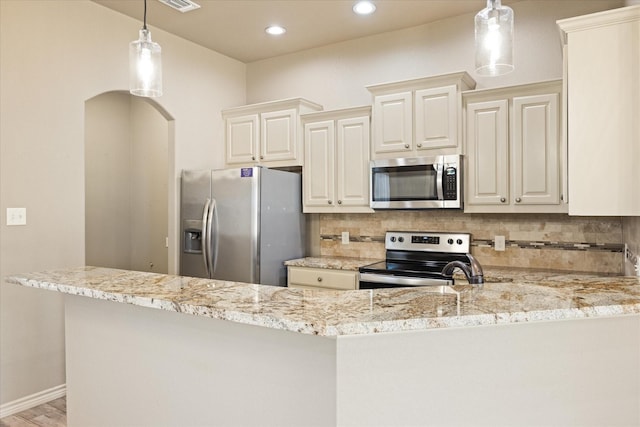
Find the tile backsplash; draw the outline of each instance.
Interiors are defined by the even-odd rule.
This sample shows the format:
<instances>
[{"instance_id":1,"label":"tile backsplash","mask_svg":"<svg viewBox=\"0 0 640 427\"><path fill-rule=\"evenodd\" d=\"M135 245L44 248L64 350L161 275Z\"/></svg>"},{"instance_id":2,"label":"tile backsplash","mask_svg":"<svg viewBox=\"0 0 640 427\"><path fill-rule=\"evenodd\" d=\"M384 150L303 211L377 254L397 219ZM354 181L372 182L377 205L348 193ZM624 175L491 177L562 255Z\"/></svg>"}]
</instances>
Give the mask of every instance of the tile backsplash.
<instances>
[{"instance_id":1,"label":"tile backsplash","mask_svg":"<svg viewBox=\"0 0 640 427\"><path fill-rule=\"evenodd\" d=\"M456 211L429 210L425 211L378 211L373 214L319 214L320 256L340 256L381 259L385 257L384 237L386 230L413 231L434 231L467 232L472 234L472 253L483 266L499 266L537 268L583 272L624 273L624 254L623 219L619 217L572 217L562 214L467 214ZM506 251L495 251L492 246L495 235L506 236ZM637 239L638 218L629 220L629 228L636 227L631 238ZM350 233L350 244L342 244L341 234L344 230Z\"/></svg>"}]
</instances>

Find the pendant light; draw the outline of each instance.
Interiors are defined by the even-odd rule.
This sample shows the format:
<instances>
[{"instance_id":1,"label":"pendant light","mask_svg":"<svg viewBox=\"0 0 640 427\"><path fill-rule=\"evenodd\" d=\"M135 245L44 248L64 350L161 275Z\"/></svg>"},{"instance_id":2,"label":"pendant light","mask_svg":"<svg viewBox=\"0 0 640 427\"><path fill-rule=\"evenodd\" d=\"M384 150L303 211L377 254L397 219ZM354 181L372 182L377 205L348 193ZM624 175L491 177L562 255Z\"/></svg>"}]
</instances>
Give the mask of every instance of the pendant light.
<instances>
[{"instance_id":1,"label":"pendant light","mask_svg":"<svg viewBox=\"0 0 640 427\"><path fill-rule=\"evenodd\" d=\"M513 62L513 9L501 5L501 0L487 0L487 7L476 14L475 19L475 53L476 73L485 76L497 76L513 71L514 67Z\"/></svg>"},{"instance_id":2,"label":"pendant light","mask_svg":"<svg viewBox=\"0 0 640 427\"><path fill-rule=\"evenodd\" d=\"M129 79L130 93L137 96L148 97L158 97L162 95L162 79L161 56L161 49L160 45L152 41L150 32L147 28L146 23L146 13L147 7L146 0L144 0L144 9L143 26L139 33L139 39L130 43L129 52Z\"/></svg>"}]
</instances>

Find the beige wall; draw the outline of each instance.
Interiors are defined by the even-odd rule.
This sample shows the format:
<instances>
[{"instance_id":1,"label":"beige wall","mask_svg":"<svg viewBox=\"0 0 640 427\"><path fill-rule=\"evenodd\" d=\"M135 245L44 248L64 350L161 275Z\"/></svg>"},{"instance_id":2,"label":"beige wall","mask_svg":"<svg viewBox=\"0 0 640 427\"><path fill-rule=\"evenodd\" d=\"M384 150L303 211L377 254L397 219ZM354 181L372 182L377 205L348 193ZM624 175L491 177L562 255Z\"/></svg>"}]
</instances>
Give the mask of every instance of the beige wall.
<instances>
[{"instance_id":1,"label":"beige wall","mask_svg":"<svg viewBox=\"0 0 640 427\"><path fill-rule=\"evenodd\" d=\"M503 86L562 78L562 51L556 20L625 5L623 0L566 0L554 2L529 0L514 3L515 25L514 57L515 71L499 78L482 78L474 74L474 13L402 30L335 44L275 58L249 63L247 70L247 90L249 103L282 98L301 96L319 103L326 109L332 109L371 104L371 96L364 86L381 83L465 70L470 73L478 83L478 88Z\"/></svg>"},{"instance_id":2,"label":"beige wall","mask_svg":"<svg viewBox=\"0 0 640 427\"><path fill-rule=\"evenodd\" d=\"M43 1L1 0L0 5L0 213L0 278L13 273L84 265L84 102L101 93L128 89L128 44L136 39L142 23L88 1ZM223 138L223 125L219 119L221 109L245 103L245 65L152 27L152 36L163 48L164 95L156 101L174 120L169 148L170 160L169 202L170 246L176 248L179 171L183 168L220 167L223 163L223 146L215 143ZM59 295L15 286L2 281L0 285L0 405L64 383L63 305ZM6 227L6 207L27 207L27 225ZM169 264L169 271L176 271L177 251L173 251Z\"/></svg>"},{"instance_id":3,"label":"beige wall","mask_svg":"<svg viewBox=\"0 0 640 427\"><path fill-rule=\"evenodd\" d=\"M123 91L102 94L87 101L85 111L85 263L89 265L168 273L168 251L164 244L168 234L168 187L170 174L168 168L169 123L166 117L144 98L137 97Z\"/></svg>"},{"instance_id":4,"label":"beige wall","mask_svg":"<svg viewBox=\"0 0 640 427\"><path fill-rule=\"evenodd\" d=\"M131 136L130 125L131 113L128 93L112 92L92 98L86 102L85 113L85 143L84 147L85 169L85 264L117 268L130 268L131 263L130 234L130 193L129 188L131 165Z\"/></svg>"}]
</instances>

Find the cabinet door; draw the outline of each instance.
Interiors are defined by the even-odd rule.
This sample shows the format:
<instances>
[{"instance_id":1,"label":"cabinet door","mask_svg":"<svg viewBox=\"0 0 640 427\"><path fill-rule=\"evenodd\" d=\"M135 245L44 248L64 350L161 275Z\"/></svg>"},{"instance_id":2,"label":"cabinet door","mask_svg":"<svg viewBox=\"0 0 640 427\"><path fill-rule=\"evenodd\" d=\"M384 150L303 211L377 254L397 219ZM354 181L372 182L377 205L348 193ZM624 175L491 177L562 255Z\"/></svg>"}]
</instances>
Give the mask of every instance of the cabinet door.
<instances>
[{"instance_id":1,"label":"cabinet door","mask_svg":"<svg viewBox=\"0 0 640 427\"><path fill-rule=\"evenodd\" d=\"M374 99L373 112L373 122L374 126L373 139L373 154L382 154L393 153L402 155L404 154L409 155L413 147L413 121L412 92L401 92L403 93L376 96Z\"/></svg>"},{"instance_id":2,"label":"cabinet door","mask_svg":"<svg viewBox=\"0 0 640 427\"><path fill-rule=\"evenodd\" d=\"M640 216L640 62L640 8L630 7L611 10L578 18L567 19L561 26L568 34L566 79L568 92L568 155L569 215L620 216Z\"/></svg>"},{"instance_id":3,"label":"cabinet door","mask_svg":"<svg viewBox=\"0 0 640 427\"><path fill-rule=\"evenodd\" d=\"M336 193L338 205L343 207L358 206L369 206L369 145L370 136L369 117L359 117L355 118L343 119L337 121L336 131L337 135L336 142Z\"/></svg>"},{"instance_id":4,"label":"cabinet door","mask_svg":"<svg viewBox=\"0 0 640 427\"><path fill-rule=\"evenodd\" d=\"M321 207L325 208L334 204L335 197L334 192L335 185L334 180L335 146L335 127L333 119L304 125L305 160L303 172L304 184L304 212L313 212L313 207Z\"/></svg>"},{"instance_id":5,"label":"cabinet door","mask_svg":"<svg viewBox=\"0 0 640 427\"><path fill-rule=\"evenodd\" d=\"M505 204L509 201L508 110L508 100L497 100L483 102L471 103L467 104L467 126L466 131L468 170L468 174L466 190L466 199L468 204L485 205L500 205Z\"/></svg>"},{"instance_id":6,"label":"cabinet door","mask_svg":"<svg viewBox=\"0 0 640 427\"><path fill-rule=\"evenodd\" d=\"M560 171L559 158L560 152L559 139L559 100L557 94L544 94L544 95L513 97L512 134L512 151L513 191L511 203L520 204L560 204Z\"/></svg>"},{"instance_id":7,"label":"cabinet door","mask_svg":"<svg viewBox=\"0 0 640 427\"><path fill-rule=\"evenodd\" d=\"M456 85L443 87L419 90L415 94L415 137L416 147L417 151L438 148L457 148L458 111L457 92Z\"/></svg>"},{"instance_id":8,"label":"cabinet door","mask_svg":"<svg viewBox=\"0 0 640 427\"><path fill-rule=\"evenodd\" d=\"M258 138L258 114L228 118L226 121L226 164L247 163L251 163L257 161L257 155L256 151Z\"/></svg>"},{"instance_id":9,"label":"cabinet door","mask_svg":"<svg viewBox=\"0 0 640 427\"><path fill-rule=\"evenodd\" d=\"M293 160L296 158L296 134L297 130L296 121L297 114L295 109L278 111L263 113L261 115L261 134L260 157L261 161Z\"/></svg>"}]
</instances>

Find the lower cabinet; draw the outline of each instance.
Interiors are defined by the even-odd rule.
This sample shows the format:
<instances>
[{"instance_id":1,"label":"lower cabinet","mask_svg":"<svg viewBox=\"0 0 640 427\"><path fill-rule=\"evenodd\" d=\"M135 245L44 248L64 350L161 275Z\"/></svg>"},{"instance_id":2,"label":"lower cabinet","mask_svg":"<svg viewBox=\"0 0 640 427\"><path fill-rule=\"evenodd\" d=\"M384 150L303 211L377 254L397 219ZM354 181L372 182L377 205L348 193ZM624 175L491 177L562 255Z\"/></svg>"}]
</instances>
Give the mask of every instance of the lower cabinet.
<instances>
[{"instance_id":1,"label":"lower cabinet","mask_svg":"<svg viewBox=\"0 0 640 427\"><path fill-rule=\"evenodd\" d=\"M566 172L563 145L565 140L561 132L560 106L562 85L560 81L548 82L497 89L470 92L464 93L466 162L465 212L567 212L567 207L563 190Z\"/></svg>"},{"instance_id":2,"label":"lower cabinet","mask_svg":"<svg viewBox=\"0 0 640 427\"><path fill-rule=\"evenodd\" d=\"M315 289L353 290L358 289L359 281L359 273L356 271L315 268L288 266L288 287L294 288Z\"/></svg>"}]
</instances>

